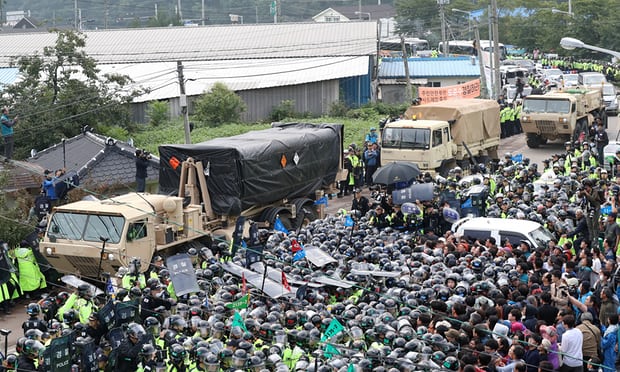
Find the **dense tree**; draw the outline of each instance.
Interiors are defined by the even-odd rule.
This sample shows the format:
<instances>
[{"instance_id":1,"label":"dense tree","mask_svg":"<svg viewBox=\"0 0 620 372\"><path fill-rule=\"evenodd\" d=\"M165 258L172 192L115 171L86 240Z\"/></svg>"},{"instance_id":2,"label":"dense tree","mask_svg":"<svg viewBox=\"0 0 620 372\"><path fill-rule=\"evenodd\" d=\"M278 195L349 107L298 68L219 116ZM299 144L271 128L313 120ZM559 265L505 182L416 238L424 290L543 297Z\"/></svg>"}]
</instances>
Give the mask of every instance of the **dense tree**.
<instances>
[{"instance_id":1,"label":"dense tree","mask_svg":"<svg viewBox=\"0 0 620 372\"><path fill-rule=\"evenodd\" d=\"M616 0L571 0L573 16L560 12L552 12L552 8L568 12L567 1L545 0L525 0L517 2L510 0L498 0L500 41L506 44L511 44L532 49L537 47L545 51L556 51L562 54L583 57L609 59L609 56L593 53L587 50L565 51L560 48L559 43L560 39L565 36L575 37L589 44L620 51L620 41L615 35L614 29L620 22L620 2ZM400 31L407 35L428 39L432 46L436 46L441 37L441 25L437 0L397 0L396 5ZM475 20L469 20L466 14L450 11L454 8L465 11L482 10L482 17L478 19L481 39L488 38L488 1L453 0L444 6L449 39L462 38L469 33L465 33Z\"/></svg>"},{"instance_id":2,"label":"dense tree","mask_svg":"<svg viewBox=\"0 0 620 372\"><path fill-rule=\"evenodd\" d=\"M32 148L40 150L65 138L78 134L83 126L87 125L96 129L100 126L127 126L130 120L127 102L132 98L132 94L122 90L131 81L124 75L110 75L100 76L94 59L86 55L82 49L85 45L85 36L71 31L59 31L55 45L44 48L43 52L21 57L14 61L21 74L21 79L15 84L7 88L1 100L3 104L11 106L13 114L20 114L20 121L16 128L16 157L25 157Z\"/></svg>"}]
</instances>

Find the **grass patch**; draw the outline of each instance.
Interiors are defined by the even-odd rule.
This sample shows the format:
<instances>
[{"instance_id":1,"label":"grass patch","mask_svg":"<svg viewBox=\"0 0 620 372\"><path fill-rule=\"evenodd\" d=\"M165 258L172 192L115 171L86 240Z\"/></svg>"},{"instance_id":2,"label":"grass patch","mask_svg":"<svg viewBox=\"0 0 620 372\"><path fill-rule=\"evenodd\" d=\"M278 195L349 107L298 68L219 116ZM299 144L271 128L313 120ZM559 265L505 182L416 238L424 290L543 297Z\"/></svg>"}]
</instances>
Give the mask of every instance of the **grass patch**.
<instances>
[{"instance_id":1,"label":"grass patch","mask_svg":"<svg viewBox=\"0 0 620 372\"><path fill-rule=\"evenodd\" d=\"M183 123L182 119L178 119L156 127L150 126L145 126L138 131L129 134L129 137L133 138L135 146L146 150L154 154L158 154L158 146L162 144L176 144L185 142ZM344 146L354 143L361 146L363 143L365 136L369 131L370 127L378 127L378 123L382 116L376 115L370 118L362 119L327 117L308 119L284 119L283 122L335 123L341 124L345 124L345 131ZM192 143L200 143L214 138L227 137L245 133L249 131L266 129L270 127L270 123L256 123L252 124L226 124L216 127L201 126L194 129L191 134L191 139Z\"/></svg>"}]
</instances>

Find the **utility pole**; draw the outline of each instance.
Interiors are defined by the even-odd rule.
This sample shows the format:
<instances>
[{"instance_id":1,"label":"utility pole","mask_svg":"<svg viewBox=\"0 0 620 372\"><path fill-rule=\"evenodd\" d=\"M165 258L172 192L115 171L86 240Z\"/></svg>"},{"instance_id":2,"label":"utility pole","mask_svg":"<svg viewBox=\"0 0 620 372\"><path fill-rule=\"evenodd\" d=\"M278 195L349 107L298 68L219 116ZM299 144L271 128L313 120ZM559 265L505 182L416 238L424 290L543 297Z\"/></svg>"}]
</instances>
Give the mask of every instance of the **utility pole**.
<instances>
[{"instance_id":1,"label":"utility pole","mask_svg":"<svg viewBox=\"0 0 620 372\"><path fill-rule=\"evenodd\" d=\"M443 50L442 53L444 57L447 57L449 53L449 48L446 35L446 21L445 16L444 5L445 5L449 4L449 0L437 0L437 4L438 4L440 8L441 30L441 34Z\"/></svg>"},{"instance_id":2,"label":"utility pole","mask_svg":"<svg viewBox=\"0 0 620 372\"><path fill-rule=\"evenodd\" d=\"M494 92L493 99L497 99L499 95L500 88L499 56L500 58L499 43L498 18L497 5L497 0L491 0L492 13L493 41L493 62L494 68L493 72L494 76Z\"/></svg>"},{"instance_id":3,"label":"utility pole","mask_svg":"<svg viewBox=\"0 0 620 372\"><path fill-rule=\"evenodd\" d=\"M108 0L105 0L104 11L104 29L107 29L108 27L108 21L109 11L108 4Z\"/></svg>"},{"instance_id":4,"label":"utility pole","mask_svg":"<svg viewBox=\"0 0 620 372\"><path fill-rule=\"evenodd\" d=\"M188 109L187 98L185 88L185 81L183 71L183 65L181 61L177 61L177 70L179 82L180 92L179 103L180 101L181 112L183 115L184 122L185 142L187 144L191 144L190 132L190 128L188 114Z\"/></svg>"},{"instance_id":5,"label":"utility pole","mask_svg":"<svg viewBox=\"0 0 620 372\"><path fill-rule=\"evenodd\" d=\"M74 26L75 30L79 30L78 27L78 9L77 0L74 0Z\"/></svg>"},{"instance_id":6,"label":"utility pole","mask_svg":"<svg viewBox=\"0 0 620 372\"><path fill-rule=\"evenodd\" d=\"M358 0L358 19L361 20L362 18L362 1L360 0Z\"/></svg>"},{"instance_id":7,"label":"utility pole","mask_svg":"<svg viewBox=\"0 0 620 372\"><path fill-rule=\"evenodd\" d=\"M412 93L410 75L409 67L408 62L408 57L405 43L405 39L403 34L400 35L402 53L404 66L406 86L405 98L409 106L412 102Z\"/></svg>"},{"instance_id":8,"label":"utility pole","mask_svg":"<svg viewBox=\"0 0 620 372\"><path fill-rule=\"evenodd\" d=\"M482 98L489 98L487 88L486 76L485 71L484 65L482 57L482 50L480 44L480 39L478 25L477 23L474 23L473 28L476 45L479 66L480 72L480 79L481 85L480 94Z\"/></svg>"},{"instance_id":9,"label":"utility pole","mask_svg":"<svg viewBox=\"0 0 620 372\"><path fill-rule=\"evenodd\" d=\"M177 11L179 22L183 23L183 19L181 5L181 0L177 0Z\"/></svg>"},{"instance_id":10,"label":"utility pole","mask_svg":"<svg viewBox=\"0 0 620 372\"><path fill-rule=\"evenodd\" d=\"M487 87L489 94L489 98L492 98L494 95L495 86L494 61L492 54L489 54L489 62L489 67L491 71L490 77L491 79L488 83ZM493 38L492 15L492 8L489 4L487 9L488 15L488 39L490 48ZM489 53L492 51L489 48Z\"/></svg>"},{"instance_id":11,"label":"utility pole","mask_svg":"<svg viewBox=\"0 0 620 372\"><path fill-rule=\"evenodd\" d=\"M201 21L202 19L201 25L204 26L205 24L205 0L202 0L201 9Z\"/></svg>"}]
</instances>

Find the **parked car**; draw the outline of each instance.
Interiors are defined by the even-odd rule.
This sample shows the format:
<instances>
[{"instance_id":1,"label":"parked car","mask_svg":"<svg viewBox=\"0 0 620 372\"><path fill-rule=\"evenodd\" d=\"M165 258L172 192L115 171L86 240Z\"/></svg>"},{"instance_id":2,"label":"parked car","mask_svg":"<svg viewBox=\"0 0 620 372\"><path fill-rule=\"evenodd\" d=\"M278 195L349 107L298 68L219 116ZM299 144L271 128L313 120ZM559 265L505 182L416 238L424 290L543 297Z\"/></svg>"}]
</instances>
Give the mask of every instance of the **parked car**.
<instances>
[{"instance_id":1,"label":"parked car","mask_svg":"<svg viewBox=\"0 0 620 372\"><path fill-rule=\"evenodd\" d=\"M564 87L575 87L579 85L579 75L577 74L562 74L561 77L561 81L563 81Z\"/></svg>"},{"instance_id":2,"label":"parked car","mask_svg":"<svg viewBox=\"0 0 620 372\"><path fill-rule=\"evenodd\" d=\"M614 160L617 151L620 150L620 141L610 140L608 145L605 146L603 151L604 151L605 162L604 166L608 171L612 171L611 170L610 162Z\"/></svg>"},{"instance_id":3,"label":"parked car","mask_svg":"<svg viewBox=\"0 0 620 372\"><path fill-rule=\"evenodd\" d=\"M457 221L452 225L452 229L457 237L465 237L473 239L478 239L483 242L490 237L494 237L499 245L500 241L508 240L512 246L518 246L523 239L528 242L533 251L534 250L547 247L549 240L553 239L553 235L540 224L540 223L528 220L521 220L509 218L466 217Z\"/></svg>"},{"instance_id":4,"label":"parked car","mask_svg":"<svg viewBox=\"0 0 620 372\"><path fill-rule=\"evenodd\" d=\"M603 93L603 98L606 107L606 111L608 115L618 115L618 93L614 85L609 83L604 83L602 87Z\"/></svg>"},{"instance_id":5,"label":"parked car","mask_svg":"<svg viewBox=\"0 0 620 372\"><path fill-rule=\"evenodd\" d=\"M586 87L595 87L608 82L607 81L605 75L601 73L597 72L583 72L579 74L579 85Z\"/></svg>"}]
</instances>

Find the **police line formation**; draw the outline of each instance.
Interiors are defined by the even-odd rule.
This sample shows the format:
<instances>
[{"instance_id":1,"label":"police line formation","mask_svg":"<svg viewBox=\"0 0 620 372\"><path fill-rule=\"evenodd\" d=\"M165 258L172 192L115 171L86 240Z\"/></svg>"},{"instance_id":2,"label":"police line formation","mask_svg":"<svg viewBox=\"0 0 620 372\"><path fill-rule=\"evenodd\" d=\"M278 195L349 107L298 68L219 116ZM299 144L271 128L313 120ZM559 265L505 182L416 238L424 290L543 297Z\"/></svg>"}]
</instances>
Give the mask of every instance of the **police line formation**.
<instances>
[{"instance_id":1,"label":"police line formation","mask_svg":"<svg viewBox=\"0 0 620 372\"><path fill-rule=\"evenodd\" d=\"M104 293L94 293L91 285L80 285L74 293L60 292L27 305L28 320L23 324L24 336L17 341L16 353L4 356L2 364L5 371L348 371L555 371L616 370L620 279L617 261L620 234L616 206L620 200L617 174L620 154L612 159L598 159L591 149L596 147L597 131L594 127L584 142L566 143L566 152L544 161L541 169L527 159L516 161L510 153L489 169L482 165L472 168L473 176L465 176L458 166L446 178L423 175L416 182L433 184L434 199L417 202L413 213L404 213L385 190L376 190L369 201L355 188L352 212L343 211L290 232L277 223L273 231L259 230L257 244L231 251L227 243L187 251L198 290L178 296L162 257L155 257L143 275L139 258L119 272L121 284L117 287L108 282ZM533 249L528 242L455 235L450 229L452 220L443 211L462 209L486 216L540 222L554 237L544 246ZM37 231L12 253L17 271L3 255L1 298L5 311L10 311L10 303L25 292L34 294L48 285L35 259ZM230 268L249 267L257 263L281 271L281 296L267 295L261 285ZM312 247L327 255L329 263L317 265L305 257ZM542 174L553 174L553 180L535 187Z\"/></svg>"}]
</instances>

